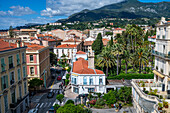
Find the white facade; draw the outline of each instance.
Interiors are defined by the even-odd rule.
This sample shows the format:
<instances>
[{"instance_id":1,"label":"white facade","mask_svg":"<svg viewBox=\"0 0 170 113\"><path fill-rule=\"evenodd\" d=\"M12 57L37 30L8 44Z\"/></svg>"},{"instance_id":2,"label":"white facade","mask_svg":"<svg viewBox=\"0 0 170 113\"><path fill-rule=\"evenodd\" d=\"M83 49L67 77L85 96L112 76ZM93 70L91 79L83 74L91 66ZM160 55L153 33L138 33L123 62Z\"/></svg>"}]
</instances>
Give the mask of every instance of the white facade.
<instances>
[{"instance_id":1,"label":"white facade","mask_svg":"<svg viewBox=\"0 0 170 113\"><path fill-rule=\"evenodd\" d=\"M55 55L56 54L58 59L62 59L62 57L65 53L67 60L68 58L69 62L73 60L73 57L74 59L77 51L77 48L56 48L55 46L54 51Z\"/></svg>"},{"instance_id":2,"label":"white facade","mask_svg":"<svg viewBox=\"0 0 170 113\"><path fill-rule=\"evenodd\" d=\"M162 18L160 22L157 26L156 41L154 54L155 56L155 63L154 78L155 82L159 82L163 83L162 91L165 91L170 90L170 22L169 24L166 20L165 22L165 18Z\"/></svg>"},{"instance_id":3,"label":"white facade","mask_svg":"<svg viewBox=\"0 0 170 113\"><path fill-rule=\"evenodd\" d=\"M19 35L19 38L21 38L21 41L28 42L30 42L30 36L28 35Z\"/></svg>"},{"instance_id":4,"label":"white facade","mask_svg":"<svg viewBox=\"0 0 170 113\"><path fill-rule=\"evenodd\" d=\"M71 77L72 91L73 92L80 94L89 94L87 93L91 92L106 93L105 84L106 86L105 81L105 74L82 74L72 73ZM102 82L99 82L100 81Z\"/></svg>"}]
</instances>

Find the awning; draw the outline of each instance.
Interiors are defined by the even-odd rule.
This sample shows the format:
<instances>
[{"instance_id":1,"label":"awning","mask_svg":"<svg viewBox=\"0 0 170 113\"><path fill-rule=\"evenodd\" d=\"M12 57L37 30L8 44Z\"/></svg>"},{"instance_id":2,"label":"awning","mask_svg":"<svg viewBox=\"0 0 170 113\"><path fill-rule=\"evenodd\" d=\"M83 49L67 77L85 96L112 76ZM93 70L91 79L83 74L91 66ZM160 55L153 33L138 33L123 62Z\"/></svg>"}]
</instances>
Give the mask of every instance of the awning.
<instances>
[{"instance_id":1,"label":"awning","mask_svg":"<svg viewBox=\"0 0 170 113\"><path fill-rule=\"evenodd\" d=\"M154 70L153 69L153 73L162 78L164 78L164 75L160 74L158 71Z\"/></svg>"}]
</instances>

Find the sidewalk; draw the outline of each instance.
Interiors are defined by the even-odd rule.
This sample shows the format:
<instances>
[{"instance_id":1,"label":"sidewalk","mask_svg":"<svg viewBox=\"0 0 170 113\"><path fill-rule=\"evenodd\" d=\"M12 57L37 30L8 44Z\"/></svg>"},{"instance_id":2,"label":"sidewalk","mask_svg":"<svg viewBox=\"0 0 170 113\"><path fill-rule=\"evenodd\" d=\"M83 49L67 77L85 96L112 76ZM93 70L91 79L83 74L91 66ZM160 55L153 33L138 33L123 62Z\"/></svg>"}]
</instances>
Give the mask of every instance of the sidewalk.
<instances>
[{"instance_id":1,"label":"sidewalk","mask_svg":"<svg viewBox=\"0 0 170 113\"><path fill-rule=\"evenodd\" d=\"M70 85L68 86L67 86L64 93L65 95L64 96L68 98L74 99L79 95L71 91L71 87L69 90Z\"/></svg>"}]
</instances>

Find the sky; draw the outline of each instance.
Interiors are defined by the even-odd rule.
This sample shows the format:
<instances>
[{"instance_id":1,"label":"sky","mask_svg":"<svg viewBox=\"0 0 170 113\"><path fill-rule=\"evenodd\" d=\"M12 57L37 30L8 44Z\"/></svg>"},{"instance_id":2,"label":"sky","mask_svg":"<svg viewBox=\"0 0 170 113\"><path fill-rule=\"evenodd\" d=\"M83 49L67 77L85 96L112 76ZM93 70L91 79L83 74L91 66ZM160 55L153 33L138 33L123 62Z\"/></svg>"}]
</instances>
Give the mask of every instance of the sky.
<instances>
[{"instance_id":1,"label":"sky","mask_svg":"<svg viewBox=\"0 0 170 113\"><path fill-rule=\"evenodd\" d=\"M102 6L123 1L124 0L1 0L0 5L0 29L8 29L11 25L14 27L18 26L22 26L28 23L34 23L45 24L50 22L54 22L60 19L66 18L72 14L76 13L85 9L90 9L90 10L102 7ZM153 2L170 1L170 0L140 0L138 1L145 2Z\"/></svg>"}]
</instances>

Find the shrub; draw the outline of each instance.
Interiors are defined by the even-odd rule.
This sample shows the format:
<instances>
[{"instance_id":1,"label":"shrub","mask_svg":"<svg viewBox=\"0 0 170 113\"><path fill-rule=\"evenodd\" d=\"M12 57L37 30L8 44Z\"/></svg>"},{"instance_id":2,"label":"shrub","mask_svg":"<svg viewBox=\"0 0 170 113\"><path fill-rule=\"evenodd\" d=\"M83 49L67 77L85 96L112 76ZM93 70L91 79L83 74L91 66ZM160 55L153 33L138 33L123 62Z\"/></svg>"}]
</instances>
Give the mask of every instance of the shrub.
<instances>
[{"instance_id":1,"label":"shrub","mask_svg":"<svg viewBox=\"0 0 170 113\"><path fill-rule=\"evenodd\" d=\"M101 106L105 105L105 103L103 99L99 99L97 100L95 105Z\"/></svg>"},{"instance_id":2,"label":"shrub","mask_svg":"<svg viewBox=\"0 0 170 113\"><path fill-rule=\"evenodd\" d=\"M74 104L74 101L73 100L69 100L64 104L70 104L70 103Z\"/></svg>"},{"instance_id":3,"label":"shrub","mask_svg":"<svg viewBox=\"0 0 170 113\"><path fill-rule=\"evenodd\" d=\"M95 105L96 101L97 100L92 100L89 102L91 105Z\"/></svg>"},{"instance_id":4,"label":"shrub","mask_svg":"<svg viewBox=\"0 0 170 113\"><path fill-rule=\"evenodd\" d=\"M68 85L69 84L69 80L67 79L65 79L65 85Z\"/></svg>"},{"instance_id":5,"label":"shrub","mask_svg":"<svg viewBox=\"0 0 170 113\"><path fill-rule=\"evenodd\" d=\"M121 80L123 78L127 80L136 79L153 79L154 78L154 74L126 74L122 73L124 74L120 74L116 76L111 77L107 77L107 79L116 79Z\"/></svg>"},{"instance_id":6,"label":"shrub","mask_svg":"<svg viewBox=\"0 0 170 113\"><path fill-rule=\"evenodd\" d=\"M69 79L70 75L71 74L66 74L66 79Z\"/></svg>"},{"instance_id":7,"label":"shrub","mask_svg":"<svg viewBox=\"0 0 170 113\"><path fill-rule=\"evenodd\" d=\"M105 108L103 106L95 105L94 106L95 108L99 108L100 109Z\"/></svg>"},{"instance_id":8,"label":"shrub","mask_svg":"<svg viewBox=\"0 0 170 113\"><path fill-rule=\"evenodd\" d=\"M61 105L56 104L53 106L55 111L56 110L61 107L59 106Z\"/></svg>"}]
</instances>

